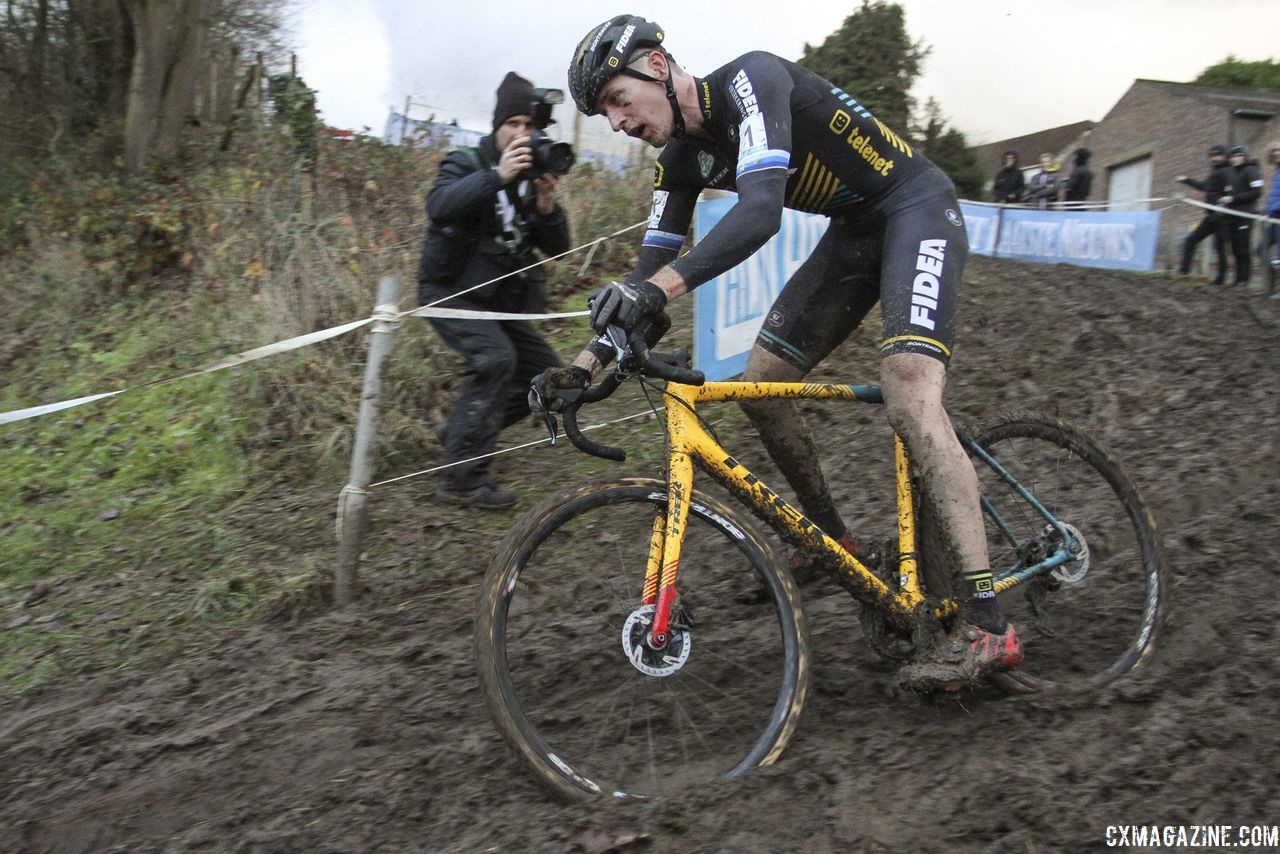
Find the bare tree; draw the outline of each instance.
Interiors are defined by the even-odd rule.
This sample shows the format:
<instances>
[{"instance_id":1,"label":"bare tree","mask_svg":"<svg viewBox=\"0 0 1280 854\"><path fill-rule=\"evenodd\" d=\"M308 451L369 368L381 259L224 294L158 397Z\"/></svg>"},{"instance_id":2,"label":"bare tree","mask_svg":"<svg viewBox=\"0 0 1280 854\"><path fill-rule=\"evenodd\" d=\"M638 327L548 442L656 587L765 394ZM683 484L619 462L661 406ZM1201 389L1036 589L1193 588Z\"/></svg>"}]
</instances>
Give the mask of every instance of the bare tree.
<instances>
[{"instance_id":1,"label":"bare tree","mask_svg":"<svg viewBox=\"0 0 1280 854\"><path fill-rule=\"evenodd\" d=\"M170 159L177 154L180 130L191 116L206 41L217 6L217 0L125 0L134 38L134 57L125 122L125 165L133 174L144 171L152 157Z\"/></svg>"}]
</instances>

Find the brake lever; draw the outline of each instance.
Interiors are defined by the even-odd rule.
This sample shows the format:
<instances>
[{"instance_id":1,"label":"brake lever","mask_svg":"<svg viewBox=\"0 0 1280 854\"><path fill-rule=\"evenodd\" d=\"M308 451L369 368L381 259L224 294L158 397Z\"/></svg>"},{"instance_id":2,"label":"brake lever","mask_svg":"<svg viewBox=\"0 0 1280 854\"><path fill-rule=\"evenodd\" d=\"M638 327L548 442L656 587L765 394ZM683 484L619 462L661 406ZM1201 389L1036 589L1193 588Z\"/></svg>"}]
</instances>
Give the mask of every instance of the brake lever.
<instances>
[{"instance_id":1,"label":"brake lever","mask_svg":"<svg viewBox=\"0 0 1280 854\"><path fill-rule=\"evenodd\" d=\"M539 389L535 386L532 390L534 396L538 404L538 408L542 415L544 423L550 435L550 443L553 447L556 445L558 437L558 424L553 414L547 406L545 401Z\"/></svg>"}]
</instances>

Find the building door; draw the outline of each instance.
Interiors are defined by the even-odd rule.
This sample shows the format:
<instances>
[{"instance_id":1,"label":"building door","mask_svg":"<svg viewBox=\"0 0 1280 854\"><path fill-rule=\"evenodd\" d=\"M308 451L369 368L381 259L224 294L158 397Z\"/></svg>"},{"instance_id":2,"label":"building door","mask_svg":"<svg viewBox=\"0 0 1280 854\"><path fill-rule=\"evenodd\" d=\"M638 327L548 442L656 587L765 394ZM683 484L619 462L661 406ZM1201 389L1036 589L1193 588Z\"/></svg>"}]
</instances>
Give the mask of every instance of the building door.
<instances>
[{"instance_id":1,"label":"building door","mask_svg":"<svg viewBox=\"0 0 1280 854\"><path fill-rule=\"evenodd\" d=\"M1152 164L1150 156L1110 169L1108 185L1108 199L1111 211L1148 211L1148 204L1137 201L1151 198L1152 176Z\"/></svg>"}]
</instances>

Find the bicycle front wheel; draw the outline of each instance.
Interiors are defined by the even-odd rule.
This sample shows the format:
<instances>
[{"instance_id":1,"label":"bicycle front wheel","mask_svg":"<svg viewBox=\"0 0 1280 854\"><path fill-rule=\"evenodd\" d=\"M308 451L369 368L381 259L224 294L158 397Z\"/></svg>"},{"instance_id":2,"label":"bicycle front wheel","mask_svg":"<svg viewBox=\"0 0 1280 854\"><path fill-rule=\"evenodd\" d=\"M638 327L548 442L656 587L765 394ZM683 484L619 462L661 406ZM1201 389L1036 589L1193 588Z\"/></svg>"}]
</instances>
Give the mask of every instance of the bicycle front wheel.
<instances>
[{"instance_id":1,"label":"bicycle front wheel","mask_svg":"<svg viewBox=\"0 0 1280 854\"><path fill-rule=\"evenodd\" d=\"M588 483L564 490L530 512L505 540L487 572L476 619L476 656L484 696L501 735L536 778L562 796L658 797L675 794L693 784L735 777L776 759L793 735L806 695L808 675L807 632L797 589L758 534L724 504L697 492L692 497L681 557L670 644L657 656L639 648L651 606L640 607L647 555L655 520L665 519L667 484L649 478Z\"/></svg>"},{"instance_id":2,"label":"bicycle front wheel","mask_svg":"<svg viewBox=\"0 0 1280 854\"><path fill-rule=\"evenodd\" d=\"M1017 628L1025 650L1026 665L995 680L1008 691L1027 692L1057 686L1084 688L1104 685L1149 662L1167 616L1169 596L1167 569L1152 518L1135 485L1119 464L1080 429L1051 416L1017 413L1000 417L972 437L980 451L969 448L982 488L991 565L997 577L1038 563L1061 548L1065 533L1078 544L1076 557L1048 573L1009 588L998 597L1003 613ZM1000 474L998 465L1063 525L1060 530L1050 522Z\"/></svg>"}]
</instances>

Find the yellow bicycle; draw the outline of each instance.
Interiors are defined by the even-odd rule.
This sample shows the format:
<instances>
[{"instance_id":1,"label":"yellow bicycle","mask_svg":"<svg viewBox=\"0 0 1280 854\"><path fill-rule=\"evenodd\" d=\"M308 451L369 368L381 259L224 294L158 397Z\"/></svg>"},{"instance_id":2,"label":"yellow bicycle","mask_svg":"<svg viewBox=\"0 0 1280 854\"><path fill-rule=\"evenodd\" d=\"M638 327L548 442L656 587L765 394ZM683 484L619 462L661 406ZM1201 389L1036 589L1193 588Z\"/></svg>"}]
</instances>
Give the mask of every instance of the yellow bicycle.
<instances>
[{"instance_id":1,"label":"yellow bicycle","mask_svg":"<svg viewBox=\"0 0 1280 854\"><path fill-rule=\"evenodd\" d=\"M579 449L617 461L625 454L584 437L576 424L578 409L608 396L625 378L665 379L667 456L666 479L612 478L566 487L527 513L504 540L488 568L475 622L476 661L486 702L505 741L540 781L565 798L669 796L696 782L732 778L778 759L796 729L809 681L809 651L805 615L794 579L755 524L732 505L694 489L694 467L709 475L789 543L819 559L862 606L863 632L878 653L906 660L936 642L957 610L930 521L922 508L904 444L895 436L897 537L886 558L869 565L851 555L725 451L699 413L700 404L784 397L882 404L877 387L818 383L705 382L681 354L651 354L635 340L614 372L565 408L565 432ZM1028 663L995 679L1010 692L1103 685L1149 662L1168 612L1167 570L1151 516L1123 469L1081 430L1055 418L1024 413L998 418L980 432L958 432L979 473L992 563L1002 607L1019 628Z\"/></svg>"}]
</instances>

